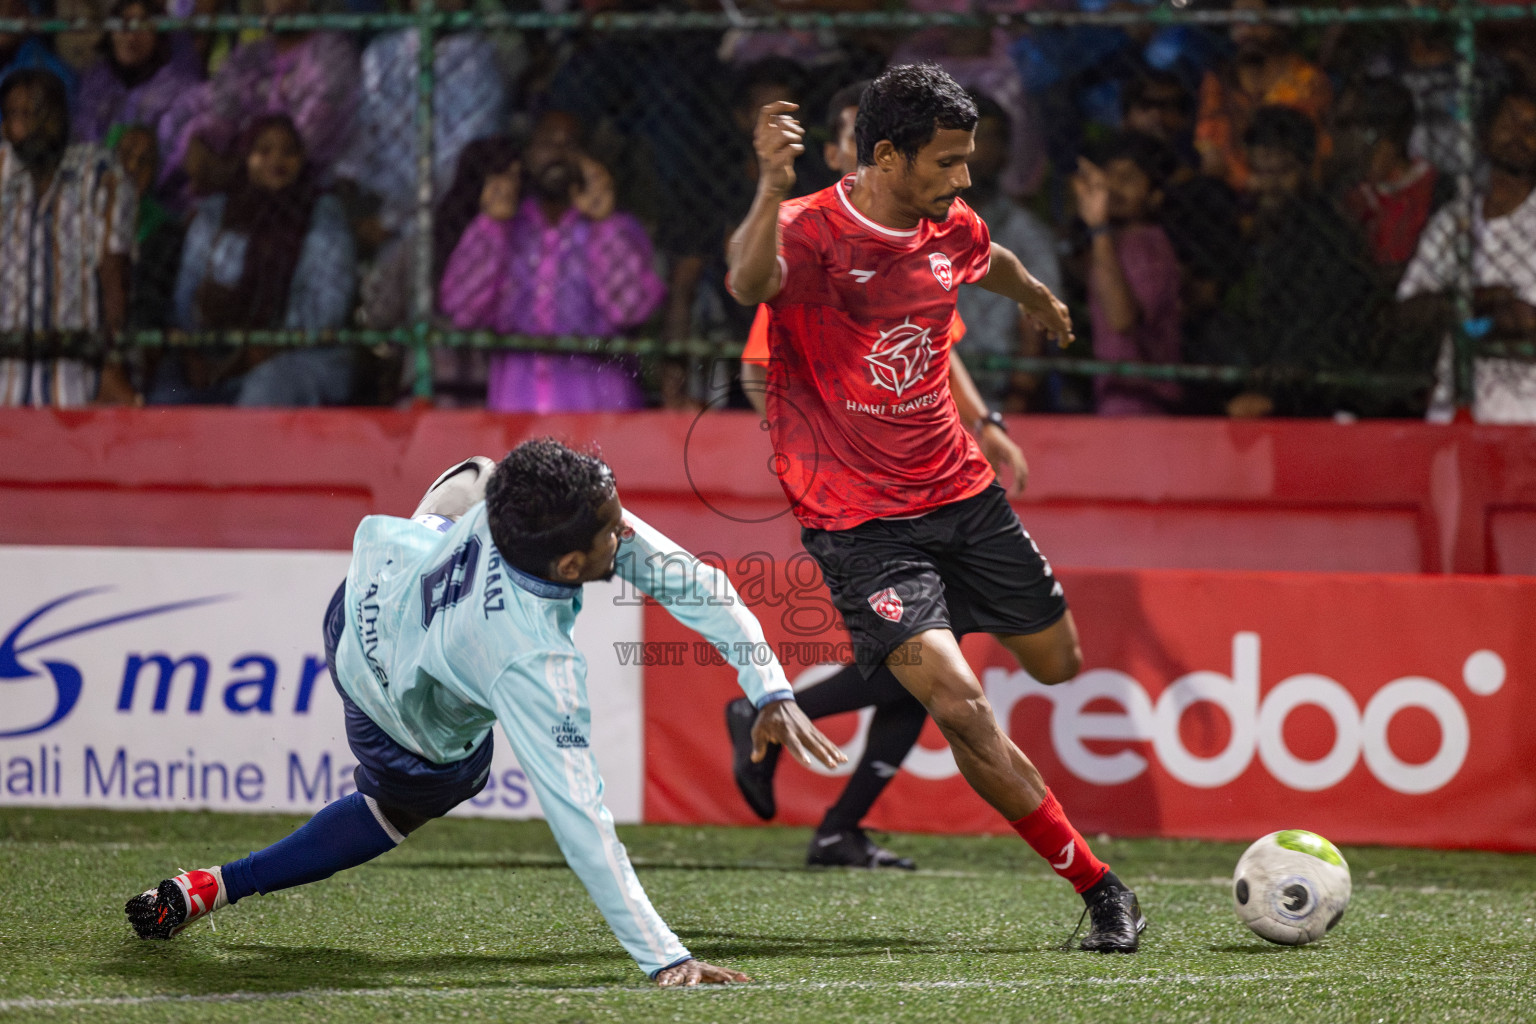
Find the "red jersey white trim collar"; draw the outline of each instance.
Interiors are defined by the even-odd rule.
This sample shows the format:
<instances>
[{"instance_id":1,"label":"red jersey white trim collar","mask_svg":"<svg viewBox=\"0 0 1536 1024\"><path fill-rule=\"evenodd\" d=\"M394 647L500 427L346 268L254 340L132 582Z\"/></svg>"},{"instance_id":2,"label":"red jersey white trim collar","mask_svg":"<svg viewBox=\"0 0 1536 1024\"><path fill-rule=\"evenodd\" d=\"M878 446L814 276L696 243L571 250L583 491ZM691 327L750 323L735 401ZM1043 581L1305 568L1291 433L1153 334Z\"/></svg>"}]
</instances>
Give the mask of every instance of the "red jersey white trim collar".
<instances>
[{"instance_id":1,"label":"red jersey white trim collar","mask_svg":"<svg viewBox=\"0 0 1536 1024\"><path fill-rule=\"evenodd\" d=\"M851 186L843 187L854 175L848 175L835 186L836 193L847 213L865 226L872 230L889 237L904 239L913 237L918 234L918 228L899 230L880 225L861 213L851 202L848 196Z\"/></svg>"}]
</instances>

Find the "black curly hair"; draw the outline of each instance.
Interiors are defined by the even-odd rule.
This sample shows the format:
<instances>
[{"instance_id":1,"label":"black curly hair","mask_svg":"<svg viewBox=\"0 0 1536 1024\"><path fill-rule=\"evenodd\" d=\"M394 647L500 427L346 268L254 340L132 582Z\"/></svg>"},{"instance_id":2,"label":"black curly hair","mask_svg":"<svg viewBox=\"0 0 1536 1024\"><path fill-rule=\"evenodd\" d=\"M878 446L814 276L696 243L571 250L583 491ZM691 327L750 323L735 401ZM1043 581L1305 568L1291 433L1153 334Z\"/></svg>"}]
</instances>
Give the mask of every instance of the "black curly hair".
<instances>
[{"instance_id":1,"label":"black curly hair","mask_svg":"<svg viewBox=\"0 0 1536 1024\"><path fill-rule=\"evenodd\" d=\"M855 129L859 165L873 165L875 145L882 140L889 140L910 165L939 130L974 130L979 116L975 102L939 65L930 63L891 66L867 87L861 98Z\"/></svg>"},{"instance_id":2,"label":"black curly hair","mask_svg":"<svg viewBox=\"0 0 1536 1024\"><path fill-rule=\"evenodd\" d=\"M511 451L494 469L486 488L486 508L490 532L496 547L508 564L532 575L548 578L552 564L567 553L589 550L603 525L598 511L616 492L616 480L610 467L597 454L574 450L552 438L546 437L523 442Z\"/></svg>"}]
</instances>

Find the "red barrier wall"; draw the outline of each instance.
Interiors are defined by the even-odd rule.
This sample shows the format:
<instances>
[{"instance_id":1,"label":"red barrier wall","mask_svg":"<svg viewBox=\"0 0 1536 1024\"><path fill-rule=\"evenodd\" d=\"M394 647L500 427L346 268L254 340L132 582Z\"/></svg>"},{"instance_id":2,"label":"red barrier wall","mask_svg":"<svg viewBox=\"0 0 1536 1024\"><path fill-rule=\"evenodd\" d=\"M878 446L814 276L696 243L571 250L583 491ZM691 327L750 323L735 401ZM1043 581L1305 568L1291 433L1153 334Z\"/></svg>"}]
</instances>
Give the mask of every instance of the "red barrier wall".
<instances>
[{"instance_id":1,"label":"red barrier wall","mask_svg":"<svg viewBox=\"0 0 1536 1024\"><path fill-rule=\"evenodd\" d=\"M1340 842L1536 851L1536 735L1525 723L1536 667L1536 580L1151 570L1064 570L1060 574L1082 635L1085 670L1069 685L1041 687L989 636L968 637L963 647L1000 721L1040 770L1083 832L1244 840L1284 827L1307 828ZM645 638L651 645L686 644L687 666L645 668L645 819L666 822L756 822L732 783L723 707L738 694L734 670L716 663L664 609L646 609ZM922 740L867 819L879 829L966 833L1011 831L961 778L935 726L929 721ZM817 628L825 592L796 588L781 578L777 591L796 600L756 607L766 638L792 678L840 654L848 635L839 628ZM815 825L845 784L781 757L776 789L780 823ZM847 713L817 722L856 761L868 721Z\"/></svg>"},{"instance_id":2,"label":"red barrier wall","mask_svg":"<svg viewBox=\"0 0 1536 1024\"><path fill-rule=\"evenodd\" d=\"M1536 749L1522 724L1536 662L1529 624L1536 616L1536 580L1379 574L1536 573L1536 431L1468 425L1028 418L1011 423L1032 462L1032 479L1019 514L1065 577L1082 631L1090 674L1048 695L1032 692L990 639L968 640L967 651L1014 731L1087 829L1240 838L1286 823L1319 828L1339 840L1536 850ZM0 544L346 549L359 518L372 512L406 513L439 470L471 452L496 454L538 433L598 444L617 472L626 504L689 547L734 559L759 550L781 563L800 552L798 531L769 468L768 440L751 414L650 414L532 417L478 413L160 409L45 412L0 409ZM670 700L678 674L647 673L647 816L654 820L746 820L730 785L720 707L732 690L728 673L688 667L689 701ZM994 817L943 765L944 750L918 755L929 774L904 773L875 820L892 828L996 829ZM789 768L780 794L788 821L811 821L838 784ZM1205 698L1173 714L1186 697L1230 693L1241 675L1245 703L1235 717ZM646 640L672 640L670 619L651 608ZM1456 770L1422 793L1410 780L1442 775L1452 752ZM757 608L776 641L783 607ZM1113 764L1135 772L1120 782L1091 776ZM1062 708L1097 685L1105 691L1094 702ZM831 723L839 741L852 736L851 723ZM1231 749L1237 761L1223 770L1211 764Z\"/></svg>"},{"instance_id":3,"label":"red barrier wall","mask_svg":"<svg viewBox=\"0 0 1536 1024\"><path fill-rule=\"evenodd\" d=\"M598 444L617 471L628 504L691 546L734 555L760 549L783 558L799 551L798 532L768 466L769 446L756 418L746 413L593 415L537 417L430 411L157 409L56 412L0 409L0 543L33 543L345 549L359 516L376 511L406 512L443 465L467 452L495 453L540 432ZM1032 484L1017 508L1054 563L1073 566L1463 573L1536 573L1536 430L1465 425L1442 427L1410 422L1231 422L1217 419L1107 420L1082 417L1025 417L1011 424L1032 465Z\"/></svg>"}]
</instances>

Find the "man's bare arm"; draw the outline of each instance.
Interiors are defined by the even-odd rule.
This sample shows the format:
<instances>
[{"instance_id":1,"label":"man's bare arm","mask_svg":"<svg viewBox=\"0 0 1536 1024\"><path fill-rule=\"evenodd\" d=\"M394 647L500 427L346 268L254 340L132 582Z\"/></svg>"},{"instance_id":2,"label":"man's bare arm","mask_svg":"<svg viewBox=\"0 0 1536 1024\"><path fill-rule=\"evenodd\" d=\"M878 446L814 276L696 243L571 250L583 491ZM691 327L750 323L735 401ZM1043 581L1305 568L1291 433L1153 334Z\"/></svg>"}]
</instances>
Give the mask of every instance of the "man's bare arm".
<instances>
[{"instance_id":1,"label":"man's bare arm","mask_svg":"<svg viewBox=\"0 0 1536 1024\"><path fill-rule=\"evenodd\" d=\"M758 188L748 215L732 236L728 245L729 288L734 298L743 305L752 305L769 300L777 294L783 280L778 260L779 240L778 215L780 202L787 197L795 181L794 160L804 149L802 128L789 113L799 108L796 104L781 101L763 106L753 135L759 170Z\"/></svg>"},{"instance_id":2,"label":"man's bare arm","mask_svg":"<svg viewBox=\"0 0 1536 1024\"><path fill-rule=\"evenodd\" d=\"M991 260L988 274L977 282L981 287L1014 300L1049 333L1055 336L1059 346L1066 347L1073 339L1070 315L1065 305L1028 272L1016 255L1004 247L994 242L991 248Z\"/></svg>"}]
</instances>

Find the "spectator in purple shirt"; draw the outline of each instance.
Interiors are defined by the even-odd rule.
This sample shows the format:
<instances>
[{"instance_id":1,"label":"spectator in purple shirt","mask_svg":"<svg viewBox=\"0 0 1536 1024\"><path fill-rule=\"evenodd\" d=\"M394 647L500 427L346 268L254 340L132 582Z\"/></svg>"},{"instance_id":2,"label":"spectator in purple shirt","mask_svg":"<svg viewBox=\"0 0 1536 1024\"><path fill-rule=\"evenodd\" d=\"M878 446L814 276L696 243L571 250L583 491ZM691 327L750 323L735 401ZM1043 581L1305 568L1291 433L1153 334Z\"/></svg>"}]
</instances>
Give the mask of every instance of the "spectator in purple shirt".
<instances>
[{"instance_id":1,"label":"spectator in purple shirt","mask_svg":"<svg viewBox=\"0 0 1536 1024\"><path fill-rule=\"evenodd\" d=\"M153 130L161 150L175 141L178 125L171 110L185 93L199 85L196 57L190 40L183 36L180 40L145 27L111 32L101 39L102 58L87 71L81 85L73 127L75 141L103 142L114 125L143 125ZM142 0L119 0L110 8L110 16L133 20L163 15L161 3Z\"/></svg>"},{"instance_id":2,"label":"spectator in purple shirt","mask_svg":"<svg viewBox=\"0 0 1536 1024\"><path fill-rule=\"evenodd\" d=\"M1159 139L1128 131L1110 141L1098 165L1082 157L1074 181L1079 213L1091 239L1087 274L1094 357L1103 360L1167 364L1179 362L1181 351L1180 267L1170 240L1154 218L1167 178L1178 162L1175 154ZM1094 382L1100 415L1159 415L1171 412L1182 396L1177 382L1123 376L1102 376Z\"/></svg>"},{"instance_id":3,"label":"spectator in purple shirt","mask_svg":"<svg viewBox=\"0 0 1536 1024\"><path fill-rule=\"evenodd\" d=\"M490 175L482 192L479 216L471 223L451 255L440 289L440 307L457 328L548 336L569 335L608 337L646 321L660 307L666 288L653 269L653 247L637 219L614 209L614 186L610 172L580 149L580 123L570 114L550 112L537 121L518 172ZM634 361L582 354L522 353L498 353L490 365L487 407L498 411L590 411L639 408L643 401Z\"/></svg>"}]
</instances>

